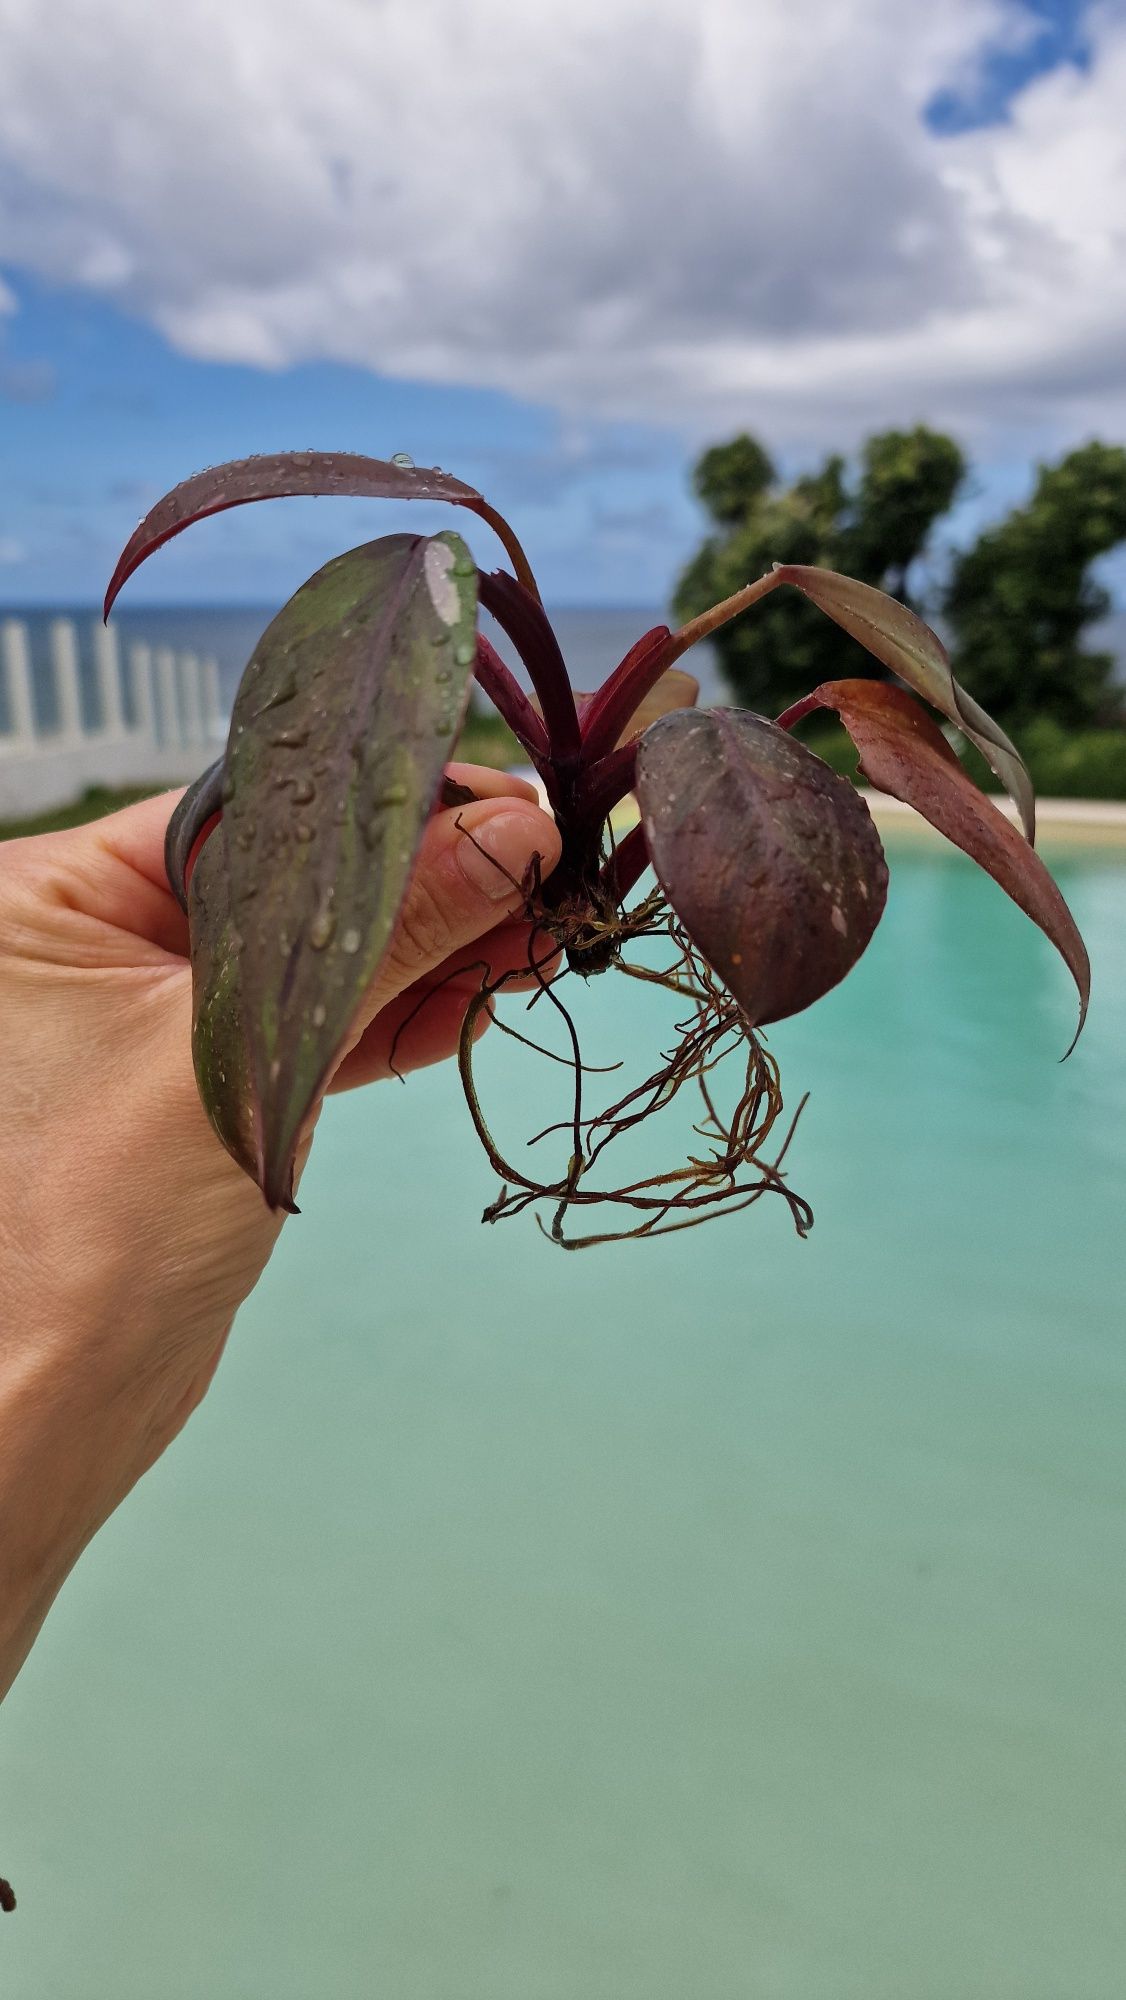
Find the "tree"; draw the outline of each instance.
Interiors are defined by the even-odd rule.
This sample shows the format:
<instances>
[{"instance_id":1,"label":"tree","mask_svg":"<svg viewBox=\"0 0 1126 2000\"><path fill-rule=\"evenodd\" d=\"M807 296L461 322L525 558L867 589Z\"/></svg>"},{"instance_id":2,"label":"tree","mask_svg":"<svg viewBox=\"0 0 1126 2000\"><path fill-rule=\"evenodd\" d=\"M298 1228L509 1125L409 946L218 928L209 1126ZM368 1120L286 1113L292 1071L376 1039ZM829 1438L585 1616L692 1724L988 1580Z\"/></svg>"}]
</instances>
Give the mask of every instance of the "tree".
<instances>
[{"instance_id":1,"label":"tree","mask_svg":"<svg viewBox=\"0 0 1126 2000\"><path fill-rule=\"evenodd\" d=\"M1126 539L1126 449L1093 441L1069 453L1055 466L1041 465L1030 502L990 529L954 563L943 607L954 636L954 667L976 698L1007 725L1019 725L1035 716L1047 716L1069 726L1116 720L1121 716L1122 696L1113 687L1114 656L1087 651L1080 642L1086 627L1106 614L1111 600L1089 575L1091 564Z\"/></svg>"},{"instance_id":2,"label":"tree","mask_svg":"<svg viewBox=\"0 0 1126 2000\"><path fill-rule=\"evenodd\" d=\"M844 459L831 455L818 470L781 489L767 453L746 433L706 451L695 466L694 487L717 526L680 577L675 598L676 615L687 620L778 562L816 564L840 570L888 590L906 602L906 574L923 551L933 524L949 507L965 472L963 457L953 440L919 425L910 432L891 431L871 437L864 445L855 479L850 483ZM770 598L756 620L739 620L716 634L713 642L722 668L738 699L752 708L772 712L817 681L874 670L864 651L794 592Z\"/></svg>"}]
</instances>

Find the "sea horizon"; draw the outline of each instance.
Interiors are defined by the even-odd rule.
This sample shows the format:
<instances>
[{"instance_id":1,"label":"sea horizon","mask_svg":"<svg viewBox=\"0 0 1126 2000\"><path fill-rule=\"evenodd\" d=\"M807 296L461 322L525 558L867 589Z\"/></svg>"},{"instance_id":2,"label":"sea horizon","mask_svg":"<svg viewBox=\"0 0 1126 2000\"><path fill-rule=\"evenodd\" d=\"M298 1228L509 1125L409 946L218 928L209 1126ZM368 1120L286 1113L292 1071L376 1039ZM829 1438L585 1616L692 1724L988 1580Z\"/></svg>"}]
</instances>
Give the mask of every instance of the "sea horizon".
<instances>
[{"instance_id":1,"label":"sea horizon","mask_svg":"<svg viewBox=\"0 0 1126 2000\"><path fill-rule=\"evenodd\" d=\"M279 603L244 601L227 603L143 603L116 606L112 620L124 644L149 643L216 659L223 701L230 706L244 668L265 628L281 607ZM575 685L579 690L598 686L639 635L657 623L673 622L670 607L573 603L547 606ZM92 632L100 619L100 607L91 603L62 602L0 604L0 620L16 619L28 626L36 708L41 727L51 728L55 721L55 693L50 669L49 627L60 616L75 622L79 645L79 667L84 715L91 726L98 721ZM1091 650L1109 650L1118 662L1118 677L1126 683L1126 609L1114 611L1087 634ZM713 649L706 642L696 646L687 665L700 681L703 701L720 701L730 695ZM486 613L482 624L504 658L521 674L518 661L507 638ZM8 727L6 692L0 675L0 733Z\"/></svg>"}]
</instances>

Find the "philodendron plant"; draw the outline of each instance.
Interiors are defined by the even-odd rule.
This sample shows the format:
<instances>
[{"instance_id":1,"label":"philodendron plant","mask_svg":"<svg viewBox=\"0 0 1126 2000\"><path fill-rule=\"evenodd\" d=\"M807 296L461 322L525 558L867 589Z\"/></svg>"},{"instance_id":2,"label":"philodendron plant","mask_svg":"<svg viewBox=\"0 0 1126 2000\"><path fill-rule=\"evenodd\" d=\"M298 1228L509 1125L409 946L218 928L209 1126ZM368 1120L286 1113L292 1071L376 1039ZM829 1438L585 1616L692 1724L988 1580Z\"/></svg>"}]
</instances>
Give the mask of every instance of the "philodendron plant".
<instances>
[{"instance_id":1,"label":"philodendron plant","mask_svg":"<svg viewBox=\"0 0 1126 2000\"><path fill-rule=\"evenodd\" d=\"M541 778L562 836L562 858L548 879L525 881L532 1000L563 1018L574 1087L561 1172L545 1180L503 1158L490 1134L472 1073L475 1033L514 974L483 975L466 1009L459 1060L470 1113L503 1186L486 1220L551 1199L554 1239L569 1246L676 1228L779 1192L804 1232L811 1212L784 1180L779 1075L759 1030L814 1003L856 964L882 915L888 878L883 850L862 795L789 732L813 709L833 710L853 739L867 783L908 803L987 871L1058 947L1079 988L1081 1026L1089 987L1088 956L1062 896L1034 850L1034 800L1027 770L1009 738L955 681L941 642L909 609L870 586L817 567L778 566L682 629L646 631L595 693L575 693L528 561L513 531L475 489L442 470L308 451L236 462L189 478L152 509L123 550L104 609L146 557L193 521L240 504L282 496L332 495L449 501L489 524L512 566L483 572L457 533L390 535L336 557L301 587L264 633L241 679L224 756L185 793L167 832L168 879L189 917L194 993L194 1057L201 1097L219 1138L275 1208L291 1208L297 1142L390 941L431 810L472 797L445 777L475 682L492 700ZM696 709L697 684L675 664L696 641L782 587L797 588L898 678L825 682L775 720L732 708ZM594 1115L584 1110L585 1069L560 988L567 976L613 969L665 985L683 1000L676 1046L640 1084ZM617 1188L596 1167L613 1140L668 1104L687 1083L698 1092L697 1148L688 1162ZM972 783L931 709L981 752L1015 803L1023 833ZM609 1202L632 1210L632 1227L573 1237L564 1228L569 1209ZM476 625L483 605L509 637L535 693L529 696ZM609 815L633 792L640 821L616 843ZM742 1052L734 1091L716 1077L721 1056ZM637 891L650 865L657 887Z\"/></svg>"}]
</instances>

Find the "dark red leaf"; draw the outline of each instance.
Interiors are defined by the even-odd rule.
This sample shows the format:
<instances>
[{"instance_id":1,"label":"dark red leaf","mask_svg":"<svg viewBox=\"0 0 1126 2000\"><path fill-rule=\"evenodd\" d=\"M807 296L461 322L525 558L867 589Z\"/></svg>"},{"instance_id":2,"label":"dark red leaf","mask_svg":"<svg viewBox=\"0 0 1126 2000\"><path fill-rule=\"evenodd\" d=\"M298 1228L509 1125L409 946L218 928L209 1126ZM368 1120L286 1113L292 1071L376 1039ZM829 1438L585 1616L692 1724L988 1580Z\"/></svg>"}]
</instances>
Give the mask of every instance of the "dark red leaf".
<instances>
[{"instance_id":1,"label":"dark red leaf","mask_svg":"<svg viewBox=\"0 0 1126 2000\"><path fill-rule=\"evenodd\" d=\"M771 722L745 711L716 709L671 713L651 726L638 745L636 786L648 848L658 880L693 941L729 988L752 1025L765 1024L806 1008L843 978L865 949L883 911L888 876L879 837L855 788L836 776L822 761Z\"/></svg>"},{"instance_id":2,"label":"dark red leaf","mask_svg":"<svg viewBox=\"0 0 1126 2000\"><path fill-rule=\"evenodd\" d=\"M1030 776L1013 742L954 678L946 652L936 634L908 608L875 587L817 566L776 565L772 574L777 581L793 585L886 666L954 723L980 751L1017 805L1029 842L1035 835L1035 802Z\"/></svg>"},{"instance_id":3,"label":"dark red leaf","mask_svg":"<svg viewBox=\"0 0 1126 2000\"><path fill-rule=\"evenodd\" d=\"M122 586L147 557L188 526L211 515L239 505L276 498L306 496L368 497L446 501L467 507L488 521L503 541L526 588L537 594L534 580L513 531L473 487L438 468L420 468L406 462L382 461L358 454L306 451L261 455L207 469L182 482L155 505L133 533L120 558L106 594L103 613L106 619Z\"/></svg>"},{"instance_id":4,"label":"dark red leaf","mask_svg":"<svg viewBox=\"0 0 1126 2000\"><path fill-rule=\"evenodd\" d=\"M1071 971L1080 995L1079 1033L1085 1017L1090 985L1088 954L1064 898L1034 849L971 780L935 722L906 692L890 684L857 678L823 684L808 699L810 704L836 711L860 753L860 772L873 786L906 802L986 870L1053 942Z\"/></svg>"},{"instance_id":5,"label":"dark red leaf","mask_svg":"<svg viewBox=\"0 0 1126 2000\"><path fill-rule=\"evenodd\" d=\"M186 791L171 815L165 837L164 858L169 884L186 915L188 909L187 881L189 865L196 845L208 824L220 813L222 804L224 759L220 757Z\"/></svg>"}]
</instances>

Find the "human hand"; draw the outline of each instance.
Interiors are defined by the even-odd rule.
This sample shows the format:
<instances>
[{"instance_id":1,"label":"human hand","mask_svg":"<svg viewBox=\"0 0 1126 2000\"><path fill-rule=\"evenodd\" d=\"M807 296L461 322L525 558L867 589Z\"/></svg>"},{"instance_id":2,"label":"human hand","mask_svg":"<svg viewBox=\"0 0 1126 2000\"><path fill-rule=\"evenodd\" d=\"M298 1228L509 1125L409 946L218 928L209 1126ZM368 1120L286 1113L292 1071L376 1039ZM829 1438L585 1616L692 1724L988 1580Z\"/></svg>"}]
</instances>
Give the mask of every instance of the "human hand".
<instances>
[{"instance_id":1,"label":"human hand","mask_svg":"<svg viewBox=\"0 0 1126 2000\"><path fill-rule=\"evenodd\" d=\"M209 1385L235 1313L262 1271L283 1222L221 1147L201 1109L190 1058L191 990L187 926L163 876L163 837L175 796L166 795L76 830L0 845L0 1097L6 1130L0 1161L0 1488L0 1694L9 1686L60 1583L90 1536L175 1435ZM356 1018L329 1088L346 1088L386 1076L396 1035L395 1068L404 1071L450 1055L485 959L494 973L526 965L528 932L516 886L536 854L545 875L558 860L559 837L527 784L495 772L455 763L449 775L478 794L478 803L434 812L390 949ZM310 1148L313 1118L298 1156L298 1175Z\"/></svg>"}]
</instances>

